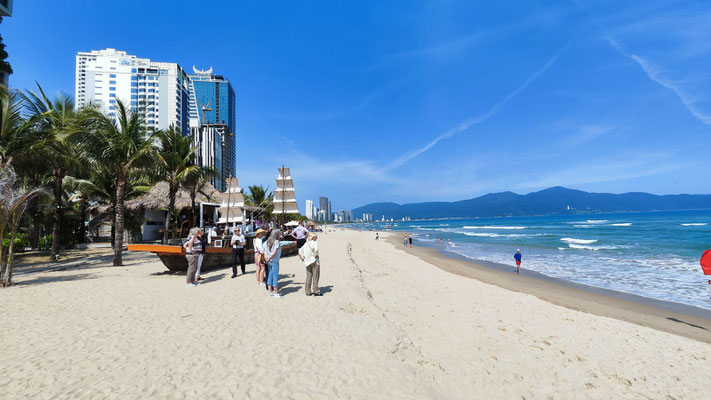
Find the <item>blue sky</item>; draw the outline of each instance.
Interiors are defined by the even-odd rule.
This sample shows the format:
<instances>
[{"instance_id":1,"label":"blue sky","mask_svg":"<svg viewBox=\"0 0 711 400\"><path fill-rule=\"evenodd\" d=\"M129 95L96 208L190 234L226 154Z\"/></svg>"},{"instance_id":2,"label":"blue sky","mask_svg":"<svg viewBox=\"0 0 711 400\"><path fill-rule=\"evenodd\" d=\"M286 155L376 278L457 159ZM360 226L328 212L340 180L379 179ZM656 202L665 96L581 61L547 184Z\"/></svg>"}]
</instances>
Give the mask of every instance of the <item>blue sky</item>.
<instances>
[{"instance_id":1,"label":"blue sky","mask_svg":"<svg viewBox=\"0 0 711 400\"><path fill-rule=\"evenodd\" d=\"M49 93L73 92L75 53L110 47L155 60L177 62L187 69L212 67L231 81L237 93L238 177L242 185L259 184L274 186L277 165L291 166L301 211L305 200L327 195L336 211L379 201L411 202L463 199L505 190L525 193L557 185L597 192L711 193L711 3L707 1L424 1L420 2L372 1L199 2L91 1L17 1L12 18L5 18L0 27L15 72L10 85L30 89L37 79Z\"/></svg>"}]
</instances>

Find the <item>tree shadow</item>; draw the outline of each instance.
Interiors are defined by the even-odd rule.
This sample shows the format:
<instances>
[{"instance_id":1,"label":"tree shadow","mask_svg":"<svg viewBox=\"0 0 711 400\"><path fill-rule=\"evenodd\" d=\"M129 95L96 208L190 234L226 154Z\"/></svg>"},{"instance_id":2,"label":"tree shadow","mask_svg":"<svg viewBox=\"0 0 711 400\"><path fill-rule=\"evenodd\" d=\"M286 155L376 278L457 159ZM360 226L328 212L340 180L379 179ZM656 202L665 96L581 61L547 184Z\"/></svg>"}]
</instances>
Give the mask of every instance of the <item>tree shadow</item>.
<instances>
[{"instance_id":1,"label":"tree shadow","mask_svg":"<svg viewBox=\"0 0 711 400\"><path fill-rule=\"evenodd\" d=\"M16 281L13 280L13 286L26 286L59 282L65 282L88 279L96 279L97 277L92 274L86 273L82 273L80 274L69 275L55 276L40 276L32 278L32 279Z\"/></svg>"}]
</instances>

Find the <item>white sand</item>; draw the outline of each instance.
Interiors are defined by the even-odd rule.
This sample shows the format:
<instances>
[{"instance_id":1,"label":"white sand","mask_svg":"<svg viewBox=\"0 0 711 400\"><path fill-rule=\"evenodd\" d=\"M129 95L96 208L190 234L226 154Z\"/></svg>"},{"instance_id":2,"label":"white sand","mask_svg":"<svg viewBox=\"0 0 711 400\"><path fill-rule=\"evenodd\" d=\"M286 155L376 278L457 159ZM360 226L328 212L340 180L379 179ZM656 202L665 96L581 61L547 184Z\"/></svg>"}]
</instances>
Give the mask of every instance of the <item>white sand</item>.
<instances>
[{"instance_id":1,"label":"white sand","mask_svg":"<svg viewBox=\"0 0 711 400\"><path fill-rule=\"evenodd\" d=\"M88 269L18 275L19 286L0 291L0 398L273 398L298 399L366 398L370 399L559 398L707 398L711 368L711 345L621 321L562 308L536 298L447 273L367 233L339 232L320 235L323 297L304 297L304 268L295 256L281 261L285 298L271 299L256 283L253 273L232 280L228 269L205 274L208 281L196 288L185 288L184 276L152 275L165 269L152 254L125 267L92 266Z\"/></svg>"}]
</instances>

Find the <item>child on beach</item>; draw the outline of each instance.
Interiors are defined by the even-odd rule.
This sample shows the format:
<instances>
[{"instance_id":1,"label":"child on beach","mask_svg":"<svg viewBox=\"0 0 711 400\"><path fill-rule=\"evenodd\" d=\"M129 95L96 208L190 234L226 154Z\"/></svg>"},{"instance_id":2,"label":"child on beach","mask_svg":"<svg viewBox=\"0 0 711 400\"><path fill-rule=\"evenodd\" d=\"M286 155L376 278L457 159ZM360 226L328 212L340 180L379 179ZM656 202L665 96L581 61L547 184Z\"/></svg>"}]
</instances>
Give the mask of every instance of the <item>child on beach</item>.
<instances>
[{"instance_id":1,"label":"child on beach","mask_svg":"<svg viewBox=\"0 0 711 400\"><path fill-rule=\"evenodd\" d=\"M520 274L520 267L522 258L522 254L520 253L520 249L517 249L516 254L515 252L514 258L516 262L517 268L517 274L521 275Z\"/></svg>"}]
</instances>

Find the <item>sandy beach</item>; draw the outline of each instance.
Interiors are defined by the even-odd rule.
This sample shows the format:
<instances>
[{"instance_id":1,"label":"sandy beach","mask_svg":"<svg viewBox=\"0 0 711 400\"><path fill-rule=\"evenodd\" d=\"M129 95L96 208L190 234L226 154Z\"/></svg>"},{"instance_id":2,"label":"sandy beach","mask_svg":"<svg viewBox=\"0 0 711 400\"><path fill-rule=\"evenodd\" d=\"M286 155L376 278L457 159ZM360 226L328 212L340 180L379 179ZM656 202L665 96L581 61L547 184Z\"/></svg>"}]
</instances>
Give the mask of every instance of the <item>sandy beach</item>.
<instances>
[{"instance_id":1,"label":"sandy beach","mask_svg":"<svg viewBox=\"0 0 711 400\"><path fill-rule=\"evenodd\" d=\"M256 284L253 265L248 265L248 274L232 280L228 269L203 274L206 280L196 288L186 288L184 276L163 273L166 269L153 254L127 253L124 267L110 267L110 255L96 251L87 259L49 268L19 267L14 288L0 290L0 310L3 314L0 359L0 383L3 398L219 398L354 399L575 398L613 398L698 399L708 396L708 378L711 374L711 345L703 337L708 334L703 316L696 316L698 337L682 332L672 333L642 319L632 320L567 304L565 298L576 297L578 292L552 294L564 299L557 301L512 288L467 278L464 266L433 254L415 254L366 232L342 231L320 234L322 297L306 297L303 288L305 269L296 256L281 260L282 299L271 298Z\"/></svg>"}]
</instances>

